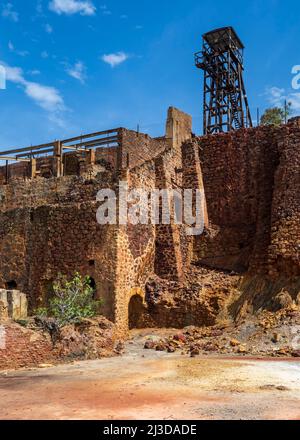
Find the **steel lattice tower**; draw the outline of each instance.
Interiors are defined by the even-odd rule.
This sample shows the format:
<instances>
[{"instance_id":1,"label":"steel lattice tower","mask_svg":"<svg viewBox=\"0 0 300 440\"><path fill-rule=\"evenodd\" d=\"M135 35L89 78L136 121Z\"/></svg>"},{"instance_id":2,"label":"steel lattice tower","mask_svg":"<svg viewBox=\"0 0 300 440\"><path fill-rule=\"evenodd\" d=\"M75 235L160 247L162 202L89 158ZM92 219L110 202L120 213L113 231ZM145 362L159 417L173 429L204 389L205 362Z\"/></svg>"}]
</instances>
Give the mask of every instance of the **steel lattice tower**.
<instances>
[{"instance_id":1,"label":"steel lattice tower","mask_svg":"<svg viewBox=\"0 0 300 440\"><path fill-rule=\"evenodd\" d=\"M204 71L204 93L203 126L204 134L210 134L234 130L245 127L252 127L252 121L243 79L243 54L244 46L236 33L232 27L225 27L208 32L203 35L203 47L202 51L195 54L195 60L196 66Z\"/></svg>"}]
</instances>

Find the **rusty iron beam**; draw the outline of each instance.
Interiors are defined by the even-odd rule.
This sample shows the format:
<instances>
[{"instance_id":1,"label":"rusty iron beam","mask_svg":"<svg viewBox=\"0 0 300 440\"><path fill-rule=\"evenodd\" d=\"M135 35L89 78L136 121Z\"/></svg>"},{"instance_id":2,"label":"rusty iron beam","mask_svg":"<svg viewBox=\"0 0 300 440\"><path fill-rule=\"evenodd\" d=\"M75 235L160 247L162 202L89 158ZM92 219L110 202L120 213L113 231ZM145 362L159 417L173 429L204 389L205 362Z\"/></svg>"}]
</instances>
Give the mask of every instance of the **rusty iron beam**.
<instances>
[{"instance_id":1,"label":"rusty iron beam","mask_svg":"<svg viewBox=\"0 0 300 440\"><path fill-rule=\"evenodd\" d=\"M87 152L88 150L89 149L84 149L76 148L72 146L62 146L63 149L72 150L72 151Z\"/></svg>"},{"instance_id":2,"label":"rusty iron beam","mask_svg":"<svg viewBox=\"0 0 300 440\"><path fill-rule=\"evenodd\" d=\"M23 154L18 154L16 157L20 158L24 156L28 156L31 157L35 155L40 154L53 153L53 149L54 148L40 151L38 151L28 153L24 152Z\"/></svg>"},{"instance_id":3,"label":"rusty iron beam","mask_svg":"<svg viewBox=\"0 0 300 440\"><path fill-rule=\"evenodd\" d=\"M54 143L46 143L48 144L43 144L35 146L28 147L16 149L6 150L8 151L2 151L0 152L0 156L3 155L8 155L16 153L20 153L28 151L29 152L36 150L42 149L43 148L50 147L54 146Z\"/></svg>"},{"instance_id":4,"label":"rusty iron beam","mask_svg":"<svg viewBox=\"0 0 300 440\"><path fill-rule=\"evenodd\" d=\"M76 147L82 147L84 146L89 148L92 147L99 146L107 144L116 143L118 143L119 139L119 137L117 136L111 136L107 138L101 138L97 140L87 141L88 142L83 142L76 144L72 144L69 146Z\"/></svg>"},{"instance_id":5,"label":"rusty iron beam","mask_svg":"<svg viewBox=\"0 0 300 440\"><path fill-rule=\"evenodd\" d=\"M69 143L78 140L86 139L91 137L102 136L116 132L117 133L119 132L120 128L116 128L118 129L113 129L99 132L93 133L75 137L73 138L65 139L60 142L64 143Z\"/></svg>"},{"instance_id":6,"label":"rusty iron beam","mask_svg":"<svg viewBox=\"0 0 300 440\"><path fill-rule=\"evenodd\" d=\"M19 158L16 156L0 156L0 162L1 160L6 161L15 161L26 162L30 162L30 159L20 158Z\"/></svg>"}]
</instances>

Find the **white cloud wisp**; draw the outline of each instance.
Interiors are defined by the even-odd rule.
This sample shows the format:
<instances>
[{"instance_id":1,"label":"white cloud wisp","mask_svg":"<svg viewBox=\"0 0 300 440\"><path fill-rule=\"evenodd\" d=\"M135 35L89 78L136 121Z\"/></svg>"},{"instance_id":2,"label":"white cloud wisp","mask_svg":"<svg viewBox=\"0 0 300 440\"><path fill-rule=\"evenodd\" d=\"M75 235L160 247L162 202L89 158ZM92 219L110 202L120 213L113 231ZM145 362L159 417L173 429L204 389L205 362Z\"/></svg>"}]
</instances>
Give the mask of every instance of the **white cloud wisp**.
<instances>
[{"instance_id":1,"label":"white cloud wisp","mask_svg":"<svg viewBox=\"0 0 300 440\"><path fill-rule=\"evenodd\" d=\"M4 66L6 73L6 79L10 81L23 87L25 94L31 99L38 105L45 110L52 113L59 112L65 110L64 101L60 93L55 87L47 86L39 83L26 80L23 73L23 69L16 67L12 67L4 63L0 63Z\"/></svg>"},{"instance_id":2,"label":"white cloud wisp","mask_svg":"<svg viewBox=\"0 0 300 440\"><path fill-rule=\"evenodd\" d=\"M291 105L291 109L293 113L295 112L299 112L300 110L300 93L294 92L288 92L283 88L279 88L275 86L271 87L267 87L265 94L267 98L268 101L274 106L278 107L282 107L283 106L285 101L292 104Z\"/></svg>"},{"instance_id":3,"label":"white cloud wisp","mask_svg":"<svg viewBox=\"0 0 300 440\"><path fill-rule=\"evenodd\" d=\"M67 68L66 71L68 75L76 79L82 83L83 84L84 84L86 77L86 68L84 64L80 61L78 61L74 66L70 67Z\"/></svg>"},{"instance_id":4,"label":"white cloud wisp","mask_svg":"<svg viewBox=\"0 0 300 440\"><path fill-rule=\"evenodd\" d=\"M49 9L53 12L57 13L59 15L65 14L67 15L71 15L79 13L81 15L86 16L90 16L96 14L96 8L94 4L89 0L82 1L80 0L52 0L49 4Z\"/></svg>"},{"instance_id":5,"label":"white cloud wisp","mask_svg":"<svg viewBox=\"0 0 300 440\"><path fill-rule=\"evenodd\" d=\"M101 57L102 61L103 61L108 64L113 68L121 64L126 61L129 57L126 53L122 52L116 52L118 53L105 54Z\"/></svg>"}]
</instances>

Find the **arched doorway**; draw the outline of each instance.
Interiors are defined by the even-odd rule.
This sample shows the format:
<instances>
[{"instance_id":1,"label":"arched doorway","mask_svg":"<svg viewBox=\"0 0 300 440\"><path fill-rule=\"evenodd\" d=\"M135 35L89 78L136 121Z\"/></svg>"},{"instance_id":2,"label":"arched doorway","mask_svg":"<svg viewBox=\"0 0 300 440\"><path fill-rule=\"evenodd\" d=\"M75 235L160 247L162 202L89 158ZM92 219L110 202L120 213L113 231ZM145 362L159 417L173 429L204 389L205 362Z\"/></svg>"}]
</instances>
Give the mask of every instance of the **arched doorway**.
<instances>
[{"instance_id":1,"label":"arched doorway","mask_svg":"<svg viewBox=\"0 0 300 440\"><path fill-rule=\"evenodd\" d=\"M89 277L89 284L90 286L93 290L93 299L95 300L99 299L97 297L97 286L94 278L93 277Z\"/></svg>"},{"instance_id":2,"label":"arched doorway","mask_svg":"<svg viewBox=\"0 0 300 440\"><path fill-rule=\"evenodd\" d=\"M142 319L144 311L145 310L142 297L139 295L134 295L130 300L128 308L129 325L129 329L140 328L142 327Z\"/></svg>"}]
</instances>

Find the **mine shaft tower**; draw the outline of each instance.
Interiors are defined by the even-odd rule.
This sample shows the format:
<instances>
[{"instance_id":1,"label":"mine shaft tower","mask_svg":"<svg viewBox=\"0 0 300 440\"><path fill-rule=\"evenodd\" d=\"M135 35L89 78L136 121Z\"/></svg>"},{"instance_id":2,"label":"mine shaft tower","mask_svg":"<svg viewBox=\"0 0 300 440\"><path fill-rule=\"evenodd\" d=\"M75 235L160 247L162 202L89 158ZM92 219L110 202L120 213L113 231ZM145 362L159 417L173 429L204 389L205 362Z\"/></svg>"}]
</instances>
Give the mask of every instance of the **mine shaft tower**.
<instances>
[{"instance_id":1,"label":"mine shaft tower","mask_svg":"<svg viewBox=\"0 0 300 440\"><path fill-rule=\"evenodd\" d=\"M195 60L196 66L204 71L204 93L203 126L204 134L211 134L230 131L246 127L252 127L252 121L243 79L243 54L244 46L236 33L232 27L224 27L209 32L203 35L203 46L202 51L195 54Z\"/></svg>"}]
</instances>

